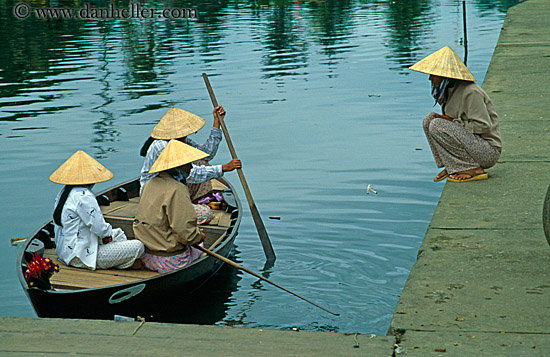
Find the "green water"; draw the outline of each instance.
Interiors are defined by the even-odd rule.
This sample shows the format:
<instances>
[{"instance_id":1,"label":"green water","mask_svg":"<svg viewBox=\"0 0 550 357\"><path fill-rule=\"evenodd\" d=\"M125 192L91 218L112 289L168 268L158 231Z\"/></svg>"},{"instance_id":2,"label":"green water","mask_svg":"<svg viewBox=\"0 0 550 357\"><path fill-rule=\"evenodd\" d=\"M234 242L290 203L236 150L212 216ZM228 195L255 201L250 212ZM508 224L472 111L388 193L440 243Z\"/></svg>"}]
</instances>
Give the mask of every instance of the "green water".
<instances>
[{"instance_id":1,"label":"green water","mask_svg":"<svg viewBox=\"0 0 550 357\"><path fill-rule=\"evenodd\" d=\"M0 142L2 170L0 176L1 238L5 245L0 251L0 315L35 316L14 274L17 247L10 246L10 238L26 236L50 218L54 199L60 187L48 181L49 175L76 150L83 149L116 174L114 180L95 186L98 190L138 175L142 164L138 151L150 131L170 106L177 106L204 117L208 126L212 124L211 103L200 74L207 73L219 101L228 110L226 121L249 184L278 258L275 266L263 272L272 280L342 315L334 317L253 277L226 268L194 315L182 311L165 320L204 322L240 326L384 334L444 185L430 181L437 171L421 128L421 118L434 109L427 76L407 70L409 65L448 44L463 57L462 1L323 1L169 1L141 2L141 6L160 9L197 8L199 19L37 19L32 11L44 7L81 10L85 5L80 1L27 1L31 13L26 20L18 20L13 13L16 0L0 3L2 49L0 53ZM468 67L482 84L506 11L515 1L468 1ZM258 273L264 268L264 256L251 216L247 210L237 240L236 260ZM224 142L213 163L225 163L231 159ZM236 173L226 174L245 200ZM132 5L127 1L113 1L118 10ZM193 139L203 141L208 130L203 129ZM107 7L111 2L93 1L93 7ZM369 183L379 194L365 194Z\"/></svg>"}]
</instances>

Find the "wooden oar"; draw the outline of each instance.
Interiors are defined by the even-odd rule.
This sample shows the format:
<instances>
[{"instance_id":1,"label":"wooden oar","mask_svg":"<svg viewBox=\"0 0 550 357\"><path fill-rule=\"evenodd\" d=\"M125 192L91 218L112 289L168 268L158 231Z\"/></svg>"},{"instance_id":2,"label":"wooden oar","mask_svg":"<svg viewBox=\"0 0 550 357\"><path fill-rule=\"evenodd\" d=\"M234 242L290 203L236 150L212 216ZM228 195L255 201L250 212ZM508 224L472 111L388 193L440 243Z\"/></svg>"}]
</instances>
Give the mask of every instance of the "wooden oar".
<instances>
[{"instance_id":1,"label":"wooden oar","mask_svg":"<svg viewBox=\"0 0 550 357\"><path fill-rule=\"evenodd\" d=\"M269 280L254 272L231 260L198 245L194 245L195 248L199 249L207 254L212 256L226 263L244 271L256 277L277 287L305 301L335 316L339 316L339 314L331 311L289 290Z\"/></svg>"},{"instance_id":2,"label":"wooden oar","mask_svg":"<svg viewBox=\"0 0 550 357\"><path fill-rule=\"evenodd\" d=\"M275 261L276 257L267 232L253 198L243 173L242 169L237 169L238 174L250 208L254 222L260 238L264 252L268 261L272 262ZM218 118L228 146L233 159L237 159L238 158L224 121L216 112L215 114ZM219 106L207 76L204 72L202 75L211 99L214 108Z\"/></svg>"}]
</instances>

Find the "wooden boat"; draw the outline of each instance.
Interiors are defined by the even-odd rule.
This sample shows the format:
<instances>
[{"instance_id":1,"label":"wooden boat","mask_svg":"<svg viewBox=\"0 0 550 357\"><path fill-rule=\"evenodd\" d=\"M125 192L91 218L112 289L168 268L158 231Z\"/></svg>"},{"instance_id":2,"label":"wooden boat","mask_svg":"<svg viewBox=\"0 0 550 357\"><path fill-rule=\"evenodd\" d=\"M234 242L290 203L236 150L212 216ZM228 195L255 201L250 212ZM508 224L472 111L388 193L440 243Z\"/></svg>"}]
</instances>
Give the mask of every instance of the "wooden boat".
<instances>
[{"instance_id":1,"label":"wooden boat","mask_svg":"<svg viewBox=\"0 0 550 357\"><path fill-rule=\"evenodd\" d=\"M24 243L20 249L17 261L17 275L24 290L39 317L113 319L115 315L134 317L151 315L150 308L165 302L170 297L177 296L177 304L181 307L192 306L193 293L220 269L223 262L204 253L201 257L185 267L165 274L144 270L124 270L112 269L95 271L70 267L59 262L55 253L53 220L39 227ZM223 178L213 180L213 190L222 193L225 201L223 209L214 211L214 217L210 223L201 226L206 236L205 247L225 257L231 254L242 216L241 204L231 184ZM101 192L96 195L106 221L117 227L122 228L129 239L134 238L132 224L139 201L139 179L133 179ZM53 260L61 269L50 278L52 289L29 288L24 277L27 263L36 252Z\"/></svg>"}]
</instances>

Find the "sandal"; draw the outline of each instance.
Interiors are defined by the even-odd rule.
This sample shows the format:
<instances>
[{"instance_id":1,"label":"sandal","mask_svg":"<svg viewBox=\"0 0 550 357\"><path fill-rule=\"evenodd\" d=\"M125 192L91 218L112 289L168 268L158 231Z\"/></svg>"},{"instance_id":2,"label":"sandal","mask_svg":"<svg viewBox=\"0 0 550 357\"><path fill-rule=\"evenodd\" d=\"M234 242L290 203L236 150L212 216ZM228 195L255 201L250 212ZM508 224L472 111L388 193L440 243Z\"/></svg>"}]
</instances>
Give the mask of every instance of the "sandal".
<instances>
[{"instance_id":1,"label":"sandal","mask_svg":"<svg viewBox=\"0 0 550 357\"><path fill-rule=\"evenodd\" d=\"M433 181L435 182L439 182L445 179L449 176L448 171L447 173L445 169L440 172L440 173L435 176L437 177L434 177ZM442 173L444 172L446 173L442 176L438 178L437 176L438 176Z\"/></svg>"},{"instance_id":2,"label":"sandal","mask_svg":"<svg viewBox=\"0 0 550 357\"><path fill-rule=\"evenodd\" d=\"M478 173L478 174L466 171L462 171L464 172L458 172L454 174L464 174L469 175L472 177L465 179L454 179L451 177L448 178L448 181L453 182L467 182L480 180L484 180L488 179L488 174L484 172L485 173Z\"/></svg>"}]
</instances>

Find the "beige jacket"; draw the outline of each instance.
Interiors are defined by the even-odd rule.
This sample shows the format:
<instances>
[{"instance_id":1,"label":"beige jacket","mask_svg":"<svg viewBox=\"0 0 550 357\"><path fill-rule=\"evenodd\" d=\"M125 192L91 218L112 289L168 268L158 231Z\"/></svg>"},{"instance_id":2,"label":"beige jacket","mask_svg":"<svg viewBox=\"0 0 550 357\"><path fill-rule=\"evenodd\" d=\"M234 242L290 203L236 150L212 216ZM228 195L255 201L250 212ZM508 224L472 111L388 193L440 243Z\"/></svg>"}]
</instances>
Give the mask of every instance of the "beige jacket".
<instances>
[{"instance_id":1,"label":"beige jacket","mask_svg":"<svg viewBox=\"0 0 550 357\"><path fill-rule=\"evenodd\" d=\"M448 98L446 103L443 108L443 114L453 118L455 123L459 124L470 130L474 134L479 135L493 147L502 148L502 142L500 133L498 116L490 99L483 89L473 82L463 81L458 81L453 87L448 89Z\"/></svg>"},{"instance_id":2,"label":"beige jacket","mask_svg":"<svg viewBox=\"0 0 550 357\"><path fill-rule=\"evenodd\" d=\"M197 217L186 186L173 178L165 172L161 173L146 183L143 189L133 227L136 238L143 242L147 249L147 253L162 255L173 255L182 253L188 245L199 243L202 238L197 223Z\"/></svg>"}]
</instances>

